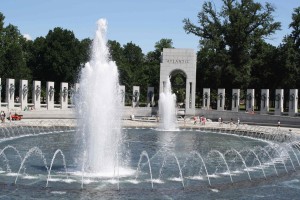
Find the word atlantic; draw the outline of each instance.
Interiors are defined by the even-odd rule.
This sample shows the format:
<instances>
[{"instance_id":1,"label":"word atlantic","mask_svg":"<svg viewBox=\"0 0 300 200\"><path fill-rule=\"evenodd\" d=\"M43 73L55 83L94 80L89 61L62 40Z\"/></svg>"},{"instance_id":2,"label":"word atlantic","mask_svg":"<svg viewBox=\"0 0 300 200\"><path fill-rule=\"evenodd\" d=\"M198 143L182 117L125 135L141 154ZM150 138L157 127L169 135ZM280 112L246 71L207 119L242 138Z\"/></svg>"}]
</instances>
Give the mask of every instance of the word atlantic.
<instances>
[{"instance_id":1,"label":"word atlantic","mask_svg":"<svg viewBox=\"0 0 300 200\"><path fill-rule=\"evenodd\" d=\"M170 59L166 59L166 62L172 64L188 64L189 62L189 60L184 60Z\"/></svg>"}]
</instances>

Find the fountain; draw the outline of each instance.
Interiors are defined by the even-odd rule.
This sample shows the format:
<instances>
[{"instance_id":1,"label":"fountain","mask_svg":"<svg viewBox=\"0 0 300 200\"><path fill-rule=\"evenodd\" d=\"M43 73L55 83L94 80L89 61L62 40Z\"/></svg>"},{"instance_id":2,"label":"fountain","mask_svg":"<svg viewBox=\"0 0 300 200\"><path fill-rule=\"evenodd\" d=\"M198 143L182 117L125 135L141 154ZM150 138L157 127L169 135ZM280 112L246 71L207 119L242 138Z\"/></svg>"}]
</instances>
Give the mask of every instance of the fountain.
<instances>
[{"instance_id":1,"label":"fountain","mask_svg":"<svg viewBox=\"0 0 300 200\"><path fill-rule=\"evenodd\" d=\"M81 117L78 122L74 120L55 120L7 123L0 126L0 197L6 199L12 198L67 199L184 199L217 199L221 198L234 199L238 198L249 199L261 198L276 199L282 198L295 199L299 196L300 180L299 172L300 166L300 149L299 136L292 133L274 129L243 125L236 127L224 125L219 127L217 121L213 127L186 125L190 128L178 129L176 124L175 105L175 96L171 91L171 85L168 79L166 83L165 92L160 95L160 129L152 128L121 128L120 117L121 112L117 68L114 62L108 61L108 51L106 46L105 33L107 28L106 21L102 19L98 21L98 27L93 45L92 59L86 65L81 74L77 113Z\"/></svg>"},{"instance_id":2,"label":"fountain","mask_svg":"<svg viewBox=\"0 0 300 200\"><path fill-rule=\"evenodd\" d=\"M83 130L83 139L84 141L83 152L85 152L83 160L86 159L84 170L94 173L99 173L106 176L111 176L114 174L114 170L118 162L117 158L119 147L122 143L121 136L121 128L120 124L121 114L122 113L120 104L121 100L119 93L119 88L118 71L115 62L109 60L109 53L106 38L107 23L105 19L101 19L97 21L98 26L95 37L93 41L91 59L82 70L80 78L80 92L77 104L79 105L78 107L79 123Z\"/></svg>"},{"instance_id":3,"label":"fountain","mask_svg":"<svg viewBox=\"0 0 300 200\"><path fill-rule=\"evenodd\" d=\"M238 195L248 195L252 197L254 187L257 194L273 195L274 186L278 187L282 193L274 194L278 197L295 197L291 189L299 187L298 174L300 167L300 153L299 138L291 133L277 130L265 129L242 125L237 130L225 125L220 129L210 130L207 126L199 129L181 129L177 131L170 131L151 129L123 128L123 143L131 157L127 167L135 173L127 174L121 174L114 176L99 176L96 171L91 173L90 167L81 172L76 156L82 149L74 149L69 147L80 145L81 141L76 139L76 124L74 120L56 121L50 121L45 122L23 123L13 123L0 127L1 138L0 143L1 147L0 156L0 185L2 189L0 194L21 195L25 197L37 197L27 192L29 190L42 197L46 195L55 199L60 198L78 198L77 194L84 198L98 197L113 198L141 198L139 190L143 192L143 198L148 199L157 198L161 196L174 198L178 195L184 199L197 199L201 197L218 198L224 195L230 198L234 198ZM172 140L166 140L162 138L172 138ZM39 189L46 186L47 190ZM15 184L8 187L9 183ZM88 159L83 161L89 163ZM114 169L118 171L118 166Z\"/></svg>"},{"instance_id":4,"label":"fountain","mask_svg":"<svg viewBox=\"0 0 300 200\"><path fill-rule=\"evenodd\" d=\"M176 108L176 96L172 91L170 79L170 77L169 76L166 80L164 87L163 86L164 91L160 93L159 98L159 109L160 125L160 129L165 130L175 130L177 129Z\"/></svg>"}]
</instances>

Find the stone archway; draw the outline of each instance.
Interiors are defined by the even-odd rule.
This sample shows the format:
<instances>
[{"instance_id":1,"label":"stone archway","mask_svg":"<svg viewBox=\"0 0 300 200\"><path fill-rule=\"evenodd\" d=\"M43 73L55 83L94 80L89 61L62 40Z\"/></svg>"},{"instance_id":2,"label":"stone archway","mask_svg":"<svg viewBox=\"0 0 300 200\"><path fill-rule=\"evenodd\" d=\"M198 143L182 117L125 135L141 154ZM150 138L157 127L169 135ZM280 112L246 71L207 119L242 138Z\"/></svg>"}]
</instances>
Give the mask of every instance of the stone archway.
<instances>
[{"instance_id":1,"label":"stone archway","mask_svg":"<svg viewBox=\"0 0 300 200\"><path fill-rule=\"evenodd\" d=\"M185 114L190 115L195 115L195 102L196 80L196 55L193 49L184 49L164 48L162 53L162 57L160 67L160 92L164 91L164 83L171 74L175 71L183 71L186 76L186 87L185 110Z\"/></svg>"}]
</instances>

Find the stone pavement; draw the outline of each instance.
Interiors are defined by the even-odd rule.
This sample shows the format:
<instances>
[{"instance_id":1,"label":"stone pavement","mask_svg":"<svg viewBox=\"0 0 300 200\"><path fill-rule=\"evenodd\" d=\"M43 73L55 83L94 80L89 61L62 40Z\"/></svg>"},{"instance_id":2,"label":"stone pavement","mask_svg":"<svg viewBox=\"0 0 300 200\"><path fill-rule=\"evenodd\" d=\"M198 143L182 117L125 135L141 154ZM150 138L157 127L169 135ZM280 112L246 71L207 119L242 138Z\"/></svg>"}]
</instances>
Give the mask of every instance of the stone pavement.
<instances>
[{"instance_id":1,"label":"stone pavement","mask_svg":"<svg viewBox=\"0 0 300 200\"><path fill-rule=\"evenodd\" d=\"M205 126L198 123L194 125L194 122L191 120L185 122L183 121L178 121L178 128L189 128L198 129L207 128L218 129L218 128L235 130L236 129L245 129L268 130L268 132L277 131L277 130L288 131L299 134L300 135L300 128L281 127L279 128L275 126L260 126L244 124L240 124L238 127L236 124L224 123L221 125L217 122L206 122ZM0 126L6 126L15 125L20 126L24 125L39 126L76 126L77 120L75 119L23 119L20 121L15 121L9 122L7 119L5 123L0 123ZM159 128L159 122L152 120L137 120L124 119L122 122L122 127L153 128Z\"/></svg>"},{"instance_id":2,"label":"stone pavement","mask_svg":"<svg viewBox=\"0 0 300 200\"><path fill-rule=\"evenodd\" d=\"M246 126L251 127L257 127L257 129L269 129L275 131L279 130L286 131L290 131L290 130L294 133L300 134L300 129L296 128L285 127L281 127L279 128L275 126L259 126L253 125L241 124L240 127L239 127L235 124L230 125L230 123L224 123L221 125L217 122L206 122L206 124L201 126L198 122L195 126L192 120L186 122L182 121L178 121L178 124L179 128L196 128L194 129L203 128L222 128L231 129L242 128ZM138 120L122 120L123 123L122 123L124 127L139 127L154 128L159 127L159 122Z\"/></svg>"}]
</instances>

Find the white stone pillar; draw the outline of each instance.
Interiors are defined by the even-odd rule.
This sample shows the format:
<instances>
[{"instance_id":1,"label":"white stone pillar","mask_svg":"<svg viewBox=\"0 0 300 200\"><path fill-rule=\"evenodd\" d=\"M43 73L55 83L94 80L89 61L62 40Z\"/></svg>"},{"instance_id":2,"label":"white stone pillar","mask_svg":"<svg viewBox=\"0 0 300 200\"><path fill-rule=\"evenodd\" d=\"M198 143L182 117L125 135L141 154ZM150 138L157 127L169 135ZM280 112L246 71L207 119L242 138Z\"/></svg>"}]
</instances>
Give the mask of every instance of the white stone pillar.
<instances>
[{"instance_id":1,"label":"white stone pillar","mask_svg":"<svg viewBox=\"0 0 300 200\"><path fill-rule=\"evenodd\" d=\"M40 104L41 90L41 81L33 81L33 88L32 97L35 110L36 109L40 109L40 106L41 102Z\"/></svg>"},{"instance_id":2,"label":"white stone pillar","mask_svg":"<svg viewBox=\"0 0 300 200\"><path fill-rule=\"evenodd\" d=\"M79 91L80 85L79 83L75 83L70 89L69 91L71 104L75 105L76 101L76 99L80 98L79 97Z\"/></svg>"},{"instance_id":3,"label":"white stone pillar","mask_svg":"<svg viewBox=\"0 0 300 200\"><path fill-rule=\"evenodd\" d=\"M217 110L220 111L224 111L225 109L224 110L225 106L225 90L223 87L222 89L218 89L218 93L217 104Z\"/></svg>"},{"instance_id":4,"label":"white stone pillar","mask_svg":"<svg viewBox=\"0 0 300 200\"><path fill-rule=\"evenodd\" d=\"M283 111L283 104L284 94L284 90L282 89L276 89L275 94L275 115L281 115Z\"/></svg>"},{"instance_id":5,"label":"white stone pillar","mask_svg":"<svg viewBox=\"0 0 300 200\"><path fill-rule=\"evenodd\" d=\"M203 106L202 108L207 110L210 109L210 88L203 88Z\"/></svg>"},{"instance_id":6,"label":"white stone pillar","mask_svg":"<svg viewBox=\"0 0 300 200\"><path fill-rule=\"evenodd\" d=\"M190 101L190 85L187 79L186 81L186 86L185 101L185 112L188 113L187 110L190 109L191 102Z\"/></svg>"},{"instance_id":7,"label":"white stone pillar","mask_svg":"<svg viewBox=\"0 0 300 200\"><path fill-rule=\"evenodd\" d=\"M47 82L46 85L46 95L47 109L50 110L54 109L54 97L55 91L54 86L54 82Z\"/></svg>"},{"instance_id":8,"label":"white stone pillar","mask_svg":"<svg viewBox=\"0 0 300 200\"><path fill-rule=\"evenodd\" d=\"M250 112L254 111L255 94L255 90L253 89L247 89L246 100L246 111Z\"/></svg>"},{"instance_id":9,"label":"white stone pillar","mask_svg":"<svg viewBox=\"0 0 300 200\"><path fill-rule=\"evenodd\" d=\"M67 109L68 107L68 98L69 94L68 87L68 83L62 82L61 81L60 90L60 103L61 109Z\"/></svg>"},{"instance_id":10,"label":"white stone pillar","mask_svg":"<svg viewBox=\"0 0 300 200\"><path fill-rule=\"evenodd\" d=\"M126 99L125 93L126 95L125 85L120 85L119 88L120 91L121 105L125 106L125 97Z\"/></svg>"},{"instance_id":11,"label":"white stone pillar","mask_svg":"<svg viewBox=\"0 0 300 200\"><path fill-rule=\"evenodd\" d=\"M239 111L240 101L240 89L232 89L232 108L231 110L235 112L238 112Z\"/></svg>"},{"instance_id":12,"label":"white stone pillar","mask_svg":"<svg viewBox=\"0 0 300 200\"><path fill-rule=\"evenodd\" d=\"M27 107L28 105L28 90L29 92L28 84L28 80L20 80L19 94L19 98L21 105L21 110L28 109Z\"/></svg>"},{"instance_id":13,"label":"white stone pillar","mask_svg":"<svg viewBox=\"0 0 300 200\"><path fill-rule=\"evenodd\" d=\"M147 92L147 107L151 107L154 106L154 87L148 87Z\"/></svg>"},{"instance_id":14,"label":"white stone pillar","mask_svg":"<svg viewBox=\"0 0 300 200\"><path fill-rule=\"evenodd\" d=\"M15 79L6 79L6 102L9 110L10 109L14 109L14 105L15 83Z\"/></svg>"},{"instance_id":15,"label":"white stone pillar","mask_svg":"<svg viewBox=\"0 0 300 200\"><path fill-rule=\"evenodd\" d=\"M192 80L194 79L188 79L187 77L186 82L186 100L185 104L186 104L185 108L186 110L186 114L193 115L195 114L195 99L196 89L195 87L196 83Z\"/></svg>"},{"instance_id":16,"label":"white stone pillar","mask_svg":"<svg viewBox=\"0 0 300 200\"><path fill-rule=\"evenodd\" d=\"M132 107L139 107L139 101L140 91L140 87L138 86L133 86L133 91L132 96L133 94L132 99Z\"/></svg>"},{"instance_id":17,"label":"white stone pillar","mask_svg":"<svg viewBox=\"0 0 300 200\"><path fill-rule=\"evenodd\" d=\"M290 89L289 94L289 116L295 116L298 112L298 89Z\"/></svg>"},{"instance_id":18,"label":"white stone pillar","mask_svg":"<svg viewBox=\"0 0 300 200\"><path fill-rule=\"evenodd\" d=\"M260 102L261 100L260 105L260 114L267 114L269 111L269 89L261 89L261 98Z\"/></svg>"}]
</instances>

